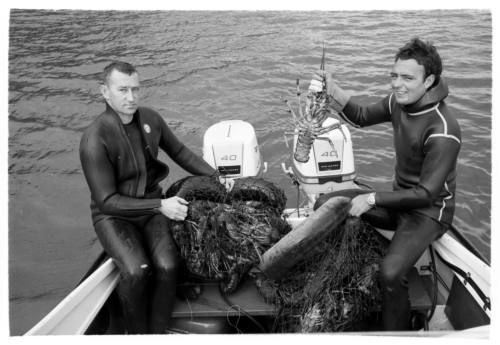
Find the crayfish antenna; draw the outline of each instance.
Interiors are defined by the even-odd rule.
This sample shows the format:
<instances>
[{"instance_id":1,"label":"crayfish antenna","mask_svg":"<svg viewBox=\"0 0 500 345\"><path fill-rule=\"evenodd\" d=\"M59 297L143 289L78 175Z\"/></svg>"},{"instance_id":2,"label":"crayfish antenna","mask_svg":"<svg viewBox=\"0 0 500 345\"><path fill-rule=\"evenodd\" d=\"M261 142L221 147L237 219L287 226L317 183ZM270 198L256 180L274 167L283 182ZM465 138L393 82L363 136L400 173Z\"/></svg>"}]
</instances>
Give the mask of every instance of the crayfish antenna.
<instances>
[{"instance_id":1,"label":"crayfish antenna","mask_svg":"<svg viewBox=\"0 0 500 345\"><path fill-rule=\"evenodd\" d=\"M301 99L301 93L299 84L299 80L297 77L296 81L297 89L297 93L298 103L299 113L302 119L303 117L304 119L304 115L302 110Z\"/></svg>"},{"instance_id":2,"label":"crayfish antenna","mask_svg":"<svg viewBox=\"0 0 500 345\"><path fill-rule=\"evenodd\" d=\"M339 123L335 123L335 124L326 127L322 127L320 131L319 130L320 134L319 135L330 132L332 130L336 129L340 127L340 125Z\"/></svg>"},{"instance_id":3,"label":"crayfish antenna","mask_svg":"<svg viewBox=\"0 0 500 345\"><path fill-rule=\"evenodd\" d=\"M322 60L321 58L320 70L323 71L324 71L325 65L325 43L323 40Z\"/></svg>"},{"instance_id":4,"label":"crayfish antenna","mask_svg":"<svg viewBox=\"0 0 500 345\"><path fill-rule=\"evenodd\" d=\"M293 112L293 108L290 105L287 99L283 99L281 96L281 98L288 107L289 111L292 115L294 122L297 123L298 121L298 119L294 111Z\"/></svg>"}]
</instances>

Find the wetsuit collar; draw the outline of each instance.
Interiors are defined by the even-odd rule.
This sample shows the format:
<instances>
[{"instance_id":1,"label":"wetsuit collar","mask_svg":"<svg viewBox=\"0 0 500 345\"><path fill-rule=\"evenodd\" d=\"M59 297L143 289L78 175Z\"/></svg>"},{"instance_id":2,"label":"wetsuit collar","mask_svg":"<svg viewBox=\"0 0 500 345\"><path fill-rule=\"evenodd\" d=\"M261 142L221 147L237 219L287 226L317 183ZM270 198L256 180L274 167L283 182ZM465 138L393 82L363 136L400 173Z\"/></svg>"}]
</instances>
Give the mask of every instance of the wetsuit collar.
<instances>
[{"instance_id":1,"label":"wetsuit collar","mask_svg":"<svg viewBox=\"0 0 500 345\"><path fill-rule=\"evenodd\" d=\"M119 121L119 123L123 125L123 123L120 117L116 111L111 107L107 101L105 101L106 107L106 113L112 114L115 119L115 120ZM139 110L138 108L134 114L133 113L133 118L131 122L135 120L134 119L138 117Z\"/></svg>"},{"instance_id":2,"label":"wetsuit collar","mask_svg":"<svg viewBox=\"0 0 500 345\"><path fill-rule=\"evenodd\" d=\"M143 119L141 115L140 109L139 107L133 115L133 119L130 123L135 121L139 127L141 133L142 139L143 139L147 149L150 150L153 144L154 144L155 136L149 135L145 135L145 133L148 134L152 131L149 123L144 123ZM124 125L119 116L114 109L110 106L108 102L106 102L106 113L109 114L112 121L116 122L121 129L123 134L125 130ZM154 156L154 154L150 151L151 155Z\"/></svg>"},{"instance_id":3,"label":"wetsuit collar","mask_svg":"<svg viewBox=\"0 0 500 345\"><path fill-rule=\"evenodd\" d=\"M428 90L417 102L410 105L403 106L403 109L410 115L416 115L420 114L433 107L438 103L445 99L448 95L448 86L446 82L442 76L437 85Z\"/></svg>"}]
</instances>

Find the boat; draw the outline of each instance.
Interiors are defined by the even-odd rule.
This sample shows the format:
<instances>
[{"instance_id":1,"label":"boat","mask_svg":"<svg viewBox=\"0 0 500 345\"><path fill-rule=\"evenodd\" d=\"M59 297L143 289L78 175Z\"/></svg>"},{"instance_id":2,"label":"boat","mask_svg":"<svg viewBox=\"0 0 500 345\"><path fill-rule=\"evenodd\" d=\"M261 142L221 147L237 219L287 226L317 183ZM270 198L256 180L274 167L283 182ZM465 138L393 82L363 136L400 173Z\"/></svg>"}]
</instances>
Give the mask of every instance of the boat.
<instances>
[{"instance_id":1,"label":"boat","mask_svg":"<svg viewBox=\"0 0 500 345\"><path fill-rule=\"evenodd\" d=\"M367 335L437 337L489 338L491 313L490 288L490 266L485 259L456 228L452 229L430 245L414 266L408 276L412 318L412 330L403 332L383 332L375 325L366 331L351 333L357 335ZM202 294L194 301L177 299L168 333L185 334L272 333L277 307L266 302L258 292L252 278L247 278L231 296L222 295L216 282L204 282ZM125 334L119 301L115 290L119 277L118 267L102 252L77 287L25 335ZM285 209L283 215L293 229L306 220L314 211L313 206L319 195L332 191L360 187L355 178L353 150L349 130L340 122L337 128L323 135L324 139L315 141L311 150L311 159L307 162L297 162L292 157L292 166L288 168L282 163L283 171L307 196L309 203L305 206ZM214 167L234 178L262 175L267 168L267 164L262 162L256 137L252 126L244 121L232 120L217 123L207 130L204 137L203 158ZM329 161L334 149L335 159L343 162L333 169ZM383 236L390 240L391 232L376 229ZM328 119L326 126L332 126L337 119ZM297 144L297 131L294 135L294 149ZM320 163L330 168L316 169ZM329 152L325 156L320 152Z\"/></svg>"}]
</instances>

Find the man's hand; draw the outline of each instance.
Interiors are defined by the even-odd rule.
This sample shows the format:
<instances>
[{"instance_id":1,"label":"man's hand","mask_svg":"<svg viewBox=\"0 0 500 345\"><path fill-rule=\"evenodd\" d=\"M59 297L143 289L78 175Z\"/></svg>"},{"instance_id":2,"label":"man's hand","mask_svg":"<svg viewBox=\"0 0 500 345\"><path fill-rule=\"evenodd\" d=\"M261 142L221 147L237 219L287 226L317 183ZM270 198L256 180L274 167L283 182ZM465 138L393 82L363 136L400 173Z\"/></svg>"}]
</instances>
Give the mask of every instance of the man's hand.
<instances>
[{"instance_id":1,"label":"man's hand","mask_svg":"<svg viewBox=\"0 0 500 345\"><path fill-rule=\"evenodd\" d=\"M367 201L368 197L371 194L362 194L355 197L351 200L351 207L349 211L349 215L358 217L360 216L372 208L372 204L371 206Z\"/></svg>"},{"instance_id":2,"label":"man's hand","mask_svg":"<svg viewBox=\"0 0 500 345\"><path fill-rule=\"evenodd\" d=\"M182 221L186 218L188 209L187 206L190 203L179 197L175 196L170 198L161 200L161 207L159 208L160 212L168 218L174 220L178 221Z\"/></svg>"},{"instance_id":3,"label":"man's hand","mask_svg":"<svg viewBox=\"0 0 500 345\"><path fill-rule=\"evenodd\" d=\"M326 83L326 74L325 72L320 70L320 71L315 72L312 77L309 88L309 91L316 92L321 92L323 89L323 84L324 80Z\"/></svg>"},{"instance_id":4,"label":"man's hand","mask_svg":"<svg viewBox=\"0 0 500 345\"><path fill-rule=\"evenodd\" d=\"M219 182L225 186L227 192L230 192L234 186L234 182L235 183L233 178L223 177L225 176L219 176Z\"/></svg>"},{"instance_id":5,"label":"man's hand","mask_svg":"<svg viewBox=\"0 0 500 345\"><path fill-rule=\"evenodd\" d=\"M332 102L330 104L336 112L341 112L350 99L349 93L344 90L340 87L337 84L333 79L331 74L325 72L320 70L313 74L309 89L310 90L316 92L321 92L322 90L323 81L325 81L327 94L332 98Z\"/></svg>"}]
</instances>

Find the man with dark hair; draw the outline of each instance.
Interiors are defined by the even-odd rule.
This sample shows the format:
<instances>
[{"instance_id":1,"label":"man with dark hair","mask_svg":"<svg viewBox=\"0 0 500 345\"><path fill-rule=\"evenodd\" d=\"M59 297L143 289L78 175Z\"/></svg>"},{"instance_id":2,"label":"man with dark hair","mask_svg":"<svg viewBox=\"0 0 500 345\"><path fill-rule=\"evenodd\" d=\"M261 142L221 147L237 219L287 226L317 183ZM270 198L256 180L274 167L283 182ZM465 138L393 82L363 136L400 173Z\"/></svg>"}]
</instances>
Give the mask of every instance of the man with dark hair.
<instances>
[{"instance_id":1,"label":"man with dark hair","mask_svg":"<svg viewBox=\"0 0 500 345\"><path fill-rule=\"evenodd\" d=\"M461 144L460 127L455 117L451 114L444 101L448 94L448 88L441 75L442 68L441 59L433 45L415 38L402 47L395 56L395 62L390 73L392 93L373 105L361 106L352 101L348 93L335 84L331 76L320 72L316 74L311 82L311 89L318 92L325 81L328 93L332 99L332 105L346 121L357 127L369 126L384 122L392 122L396 157L395 178L392 191L362 192L351 200L350 215L361 216L377 227L382 227L395 232L387 253L381 264L380 273L383 301L382 314L384 330L404 330L410 327L410 308L406 275L428 246L446 232L452 222L455 204L456 163ZM369 210L376 208L385 211L386 217L376 221Z\"/></svg>"},{"instance_id":2,"label":"man with dark hair","mask_svg":"<svg viewBox=\"0 0 500 345\"><path fill-rule=\"evenodd\" d=\"M104 69L101 92L106 102L106 109L84 132L80 145L80 157L84 174L91 193L91 214L96 233L104 249L120 269L120 280L117 290L121 301L128 333L164 333L167 329L175 295L178 259L177 250L169 229L168 220L184 220L187 214L187 201L176 196L162 200L162 190L158 183L168 175L169 168L157 158L159 148L166 152L174 161L191 174L219 177L217 173L208 163L197 156L178 140L158 113L148 108L138 106L140 82L137 70L130 64L123 62L113 62ZM153 288L150 299L148 286L151 279ZM230 189L233 183L230 179L225 186Z\"/></svg>"}]
</instances>

